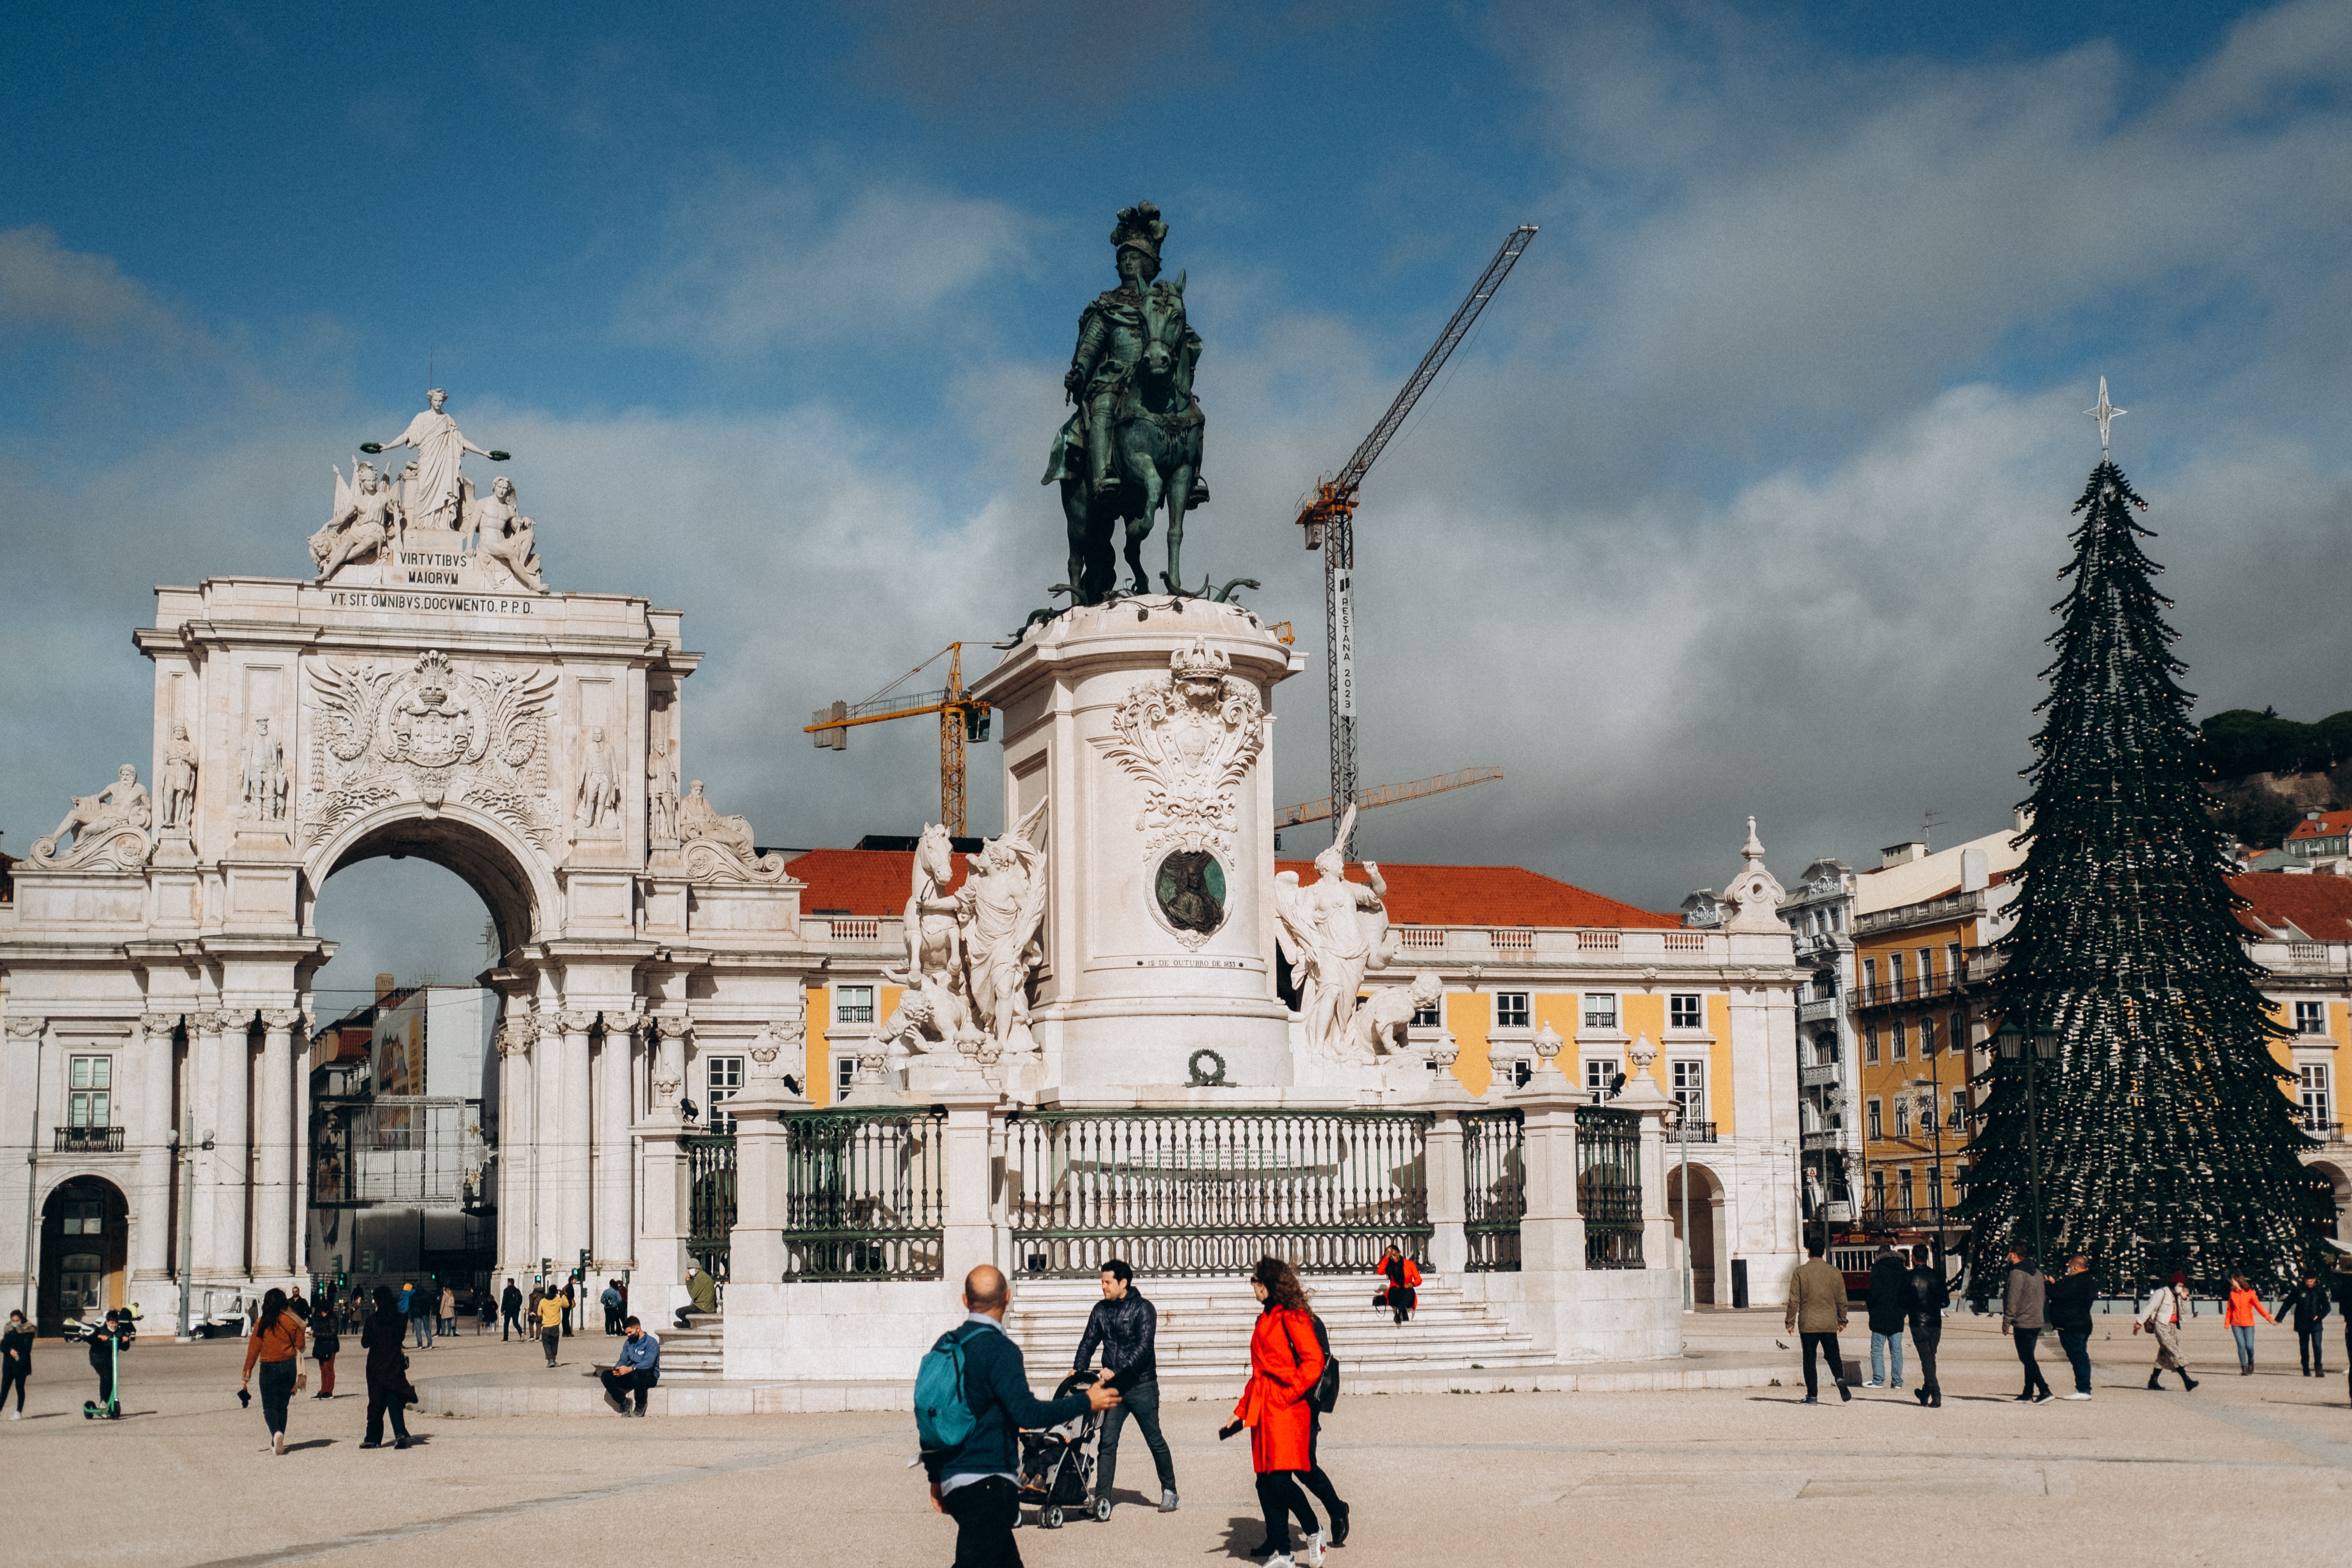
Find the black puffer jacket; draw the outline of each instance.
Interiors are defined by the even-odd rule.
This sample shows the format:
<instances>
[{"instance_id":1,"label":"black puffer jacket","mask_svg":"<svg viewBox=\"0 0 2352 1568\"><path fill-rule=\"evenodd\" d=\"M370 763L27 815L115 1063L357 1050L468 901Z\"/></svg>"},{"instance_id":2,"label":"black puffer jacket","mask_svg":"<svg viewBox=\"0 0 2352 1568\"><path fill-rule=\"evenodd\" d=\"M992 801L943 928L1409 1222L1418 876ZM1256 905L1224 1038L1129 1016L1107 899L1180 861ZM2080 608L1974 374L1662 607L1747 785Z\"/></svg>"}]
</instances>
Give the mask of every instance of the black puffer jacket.
<instances>
[{"instance_id":1,"label":"black puffer jacket","mask_svg":"<svg viewBox=\"0 0 2352 1568\"><path fill-rule=\"evenodd\" d=\"M1086 1370L1099 1345L1105 1368L1114 1374L1108 1380L1115 1387L1130 1387L1156 1377L1154 1345L1156 1331L1156 1309L1131 1284L1119 1300L1104 1300L1094 1306L1074 1362L1075 1370Z\"/></svg>"},{"instance_id":2,"label":"black puffer jacket","mask_svg":"<svg viewBox=\"0 0 2352 1568\"><path fill-rule=\"evenodd\" d=\"M362 1343L366 1351L365 1379L371 1391L398 1392L406 1385L406 1359L403 1347L406 1321L395 1311L379 1311L370 1315L362 1331Z\"/></svg>"},{"instance_id":3,"label":"black puffer jacket","mask_svg":"<svg viewBox=\"0 0 2352 1568\"><path fill-rule=\"evenodd\" d=\"M1931 1264L1913 1268L1907 1279L1912 1298L1909 1312L1909 1327L1915 1338L1923 1340L1940 1335L1943 1314L1950 1303L1950 1292L1942 1269Z\"/></svg>"},{"instance_id":4,"label":"black puffer jacket","mask_svg":"<svg viewBox=\"0 0 2352 1568\"><path fill-rule=\"evenodd\" d=\"M1915 1300L1910 1284L1908 1268L1902 1259L1890 1253L1876 1259L1873 1264L1866 1299L1870 1332L1884 1335L1902 1333Z\"/></svg>"}]
</instances>

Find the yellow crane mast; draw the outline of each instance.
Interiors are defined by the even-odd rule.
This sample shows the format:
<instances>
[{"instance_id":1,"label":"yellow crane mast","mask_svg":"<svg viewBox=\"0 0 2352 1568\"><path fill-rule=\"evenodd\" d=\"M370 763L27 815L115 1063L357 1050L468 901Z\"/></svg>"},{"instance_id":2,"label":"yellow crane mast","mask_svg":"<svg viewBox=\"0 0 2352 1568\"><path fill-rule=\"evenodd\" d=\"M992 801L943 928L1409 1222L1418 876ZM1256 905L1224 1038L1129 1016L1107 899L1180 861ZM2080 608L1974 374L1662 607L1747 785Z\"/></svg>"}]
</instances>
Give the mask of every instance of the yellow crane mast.
<instances>
[{"instance_id":1,"label":"yellow crane mast","mask_svg":"<svg viewBox=\"0 0 2352 1568\"><path fill-rule=\"evenodd\" d=\"M953 837L966 837L966 744L988 740L990 706L969 696L961 677L961 640L946 647L858 704L838 701L814 712L812 722L803 728L819 750L845 751L850 728L929 714L938 714L940 728L940 819ZM941 689L898 694L896 689L938 662L942 656L949 660L945 685Z\"/></svg>"}]
</instances>

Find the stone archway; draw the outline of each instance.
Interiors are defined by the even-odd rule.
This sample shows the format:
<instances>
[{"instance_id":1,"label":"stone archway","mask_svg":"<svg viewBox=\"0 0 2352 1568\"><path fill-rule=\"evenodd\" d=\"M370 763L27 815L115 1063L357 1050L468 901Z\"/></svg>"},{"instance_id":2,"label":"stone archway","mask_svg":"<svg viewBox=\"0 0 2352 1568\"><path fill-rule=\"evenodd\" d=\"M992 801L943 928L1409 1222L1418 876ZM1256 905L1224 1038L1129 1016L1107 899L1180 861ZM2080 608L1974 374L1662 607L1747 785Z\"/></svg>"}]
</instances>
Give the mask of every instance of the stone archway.
<instances>
[{"instance_id":1,"label":"stone archway","mask_svg":"<svg viewBox=\"0 0 2352 1568\"><path fill-rule=\"evenodd\" d=\"M2347 1169L2347 1163L2338 1158L2327 1157L2306 1160L2306 1168L2315 1176L2324 1178L2332 1189L2335 1220L2331 1234L2340 1238L2352 1227L2352 1169Z\"/></svg>"},{"instance_id":2,"label":"stone archway","mask_svg":"<svg viewBox=\"0 0 2352 1568\"><path fill-rule=\"evenodd\" d=\"M315 901L329 879L347 867L373 858L418 858L453 872L480 898L497 931L502 958L545 934L559 899L554 872L543 854L496 817L457 804L429 809L414 802L394 802L350 821L314 847L306 858L300 922L305 934L332 936L315 931Z\"/></svg>"},{"instance_id":3,"label":"stone archway","mask_svg":"<svg viewBox=\"0 0 2352 1568\"><path fill-rule=\"evenodd\" d=\"M1693 1302L1697 1305L1729 1305L1728 1230L1724 1185L1713 1171L1694 1160L1688 1165L1688 1194ZM1666 1200L1678 1250L1685 1229L1684 1166L1671 1143L1666 1145Z\"/></svg>"},{"instance_id":4,"label":"stone archway","mask_svg":"<svg viewBox=\"0 0 2352 1568\"><path fill-rule=\"evenodd\" d=\"M122 1190L102 1176L79 1173L58 1181L41 1205L39 1288L37 1308L38 1331L44 1335L58 1334L66 1319L99 1315L126 1304L129 1206Z\"/></svg>"}]
</instances>

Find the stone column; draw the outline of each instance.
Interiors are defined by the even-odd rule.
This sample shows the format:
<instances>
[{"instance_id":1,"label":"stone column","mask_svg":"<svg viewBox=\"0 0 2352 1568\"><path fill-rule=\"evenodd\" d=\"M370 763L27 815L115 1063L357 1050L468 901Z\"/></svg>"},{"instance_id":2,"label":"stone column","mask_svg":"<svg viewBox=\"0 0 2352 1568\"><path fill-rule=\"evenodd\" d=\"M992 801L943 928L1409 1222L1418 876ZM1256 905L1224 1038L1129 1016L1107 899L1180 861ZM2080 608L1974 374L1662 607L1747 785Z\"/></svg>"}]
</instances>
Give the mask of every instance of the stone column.
<instances>
[{"instance_id":1,"label":"stone column","mask_svg":"<svg viewBox=\"0 0 2352 1568\"><path fill-rule=\"evenodd\" d=\"M531 1154L530 1222L526 1261L535 1270L541 1258L547 1258L551 1268L560 1250L562 1214L562 1021L556 1011L543 1007L533 1016L534 1040L530 1054L534 1108Z\"/></svg>"},{"instance_id":2,"label":"stone column","mask_svg":"<svg viewBox=\"0 0 2352 1568\"><path fill-rule=\"evenodd\" d=\"M1658 1049L1643 1033L1628 1049L1632 1068L1625 1089L1612 1104L1618 1109L1641 1114L1641 1205L1644 1268L1680 1271L1680 1252L1666 1199L1666 1147L1663 1131L1668 1120L1678 1112L1677 1102L1662 1089L1649 1070Z\"/></svg>"},{"instance_id":3,"label":"stone column","mask_svg":"<svg viewBox=\"0 0 2352 1568\"><path fill-rule=\"evenodd\" d=\"M1005 1267L991 1207L992 1184L990 1159L992 1126L1003 1097L972 1074L970 1087L954 1087L929 1097L948 1112L942 1162L946 1196L942 1244L942 1280L952 1295L959 1290L969 1269L984 1263Z\"/></svg>"},{"instance_id":4,"label":"stone column","mask_svg":"<svg viewBox=\"0 0 2352 1568\"><path fill-rule=\"evenodd\" d=\"M195 1162L192 1192L188 1257L179 1259L179 1266L201 1279L210 1276L218 1253L214 1240L219 1211L217 1160L221 1100L219 1083L226 1016L214 1009L186 1015L190 1043L187 1082L190 1117L194 1124L194 1142L183 1151L183 1157ZM212 1149L203 1147L207 1139L216 1140Z\"/></svg>"},{"instance_id":5,"label":"stone column","mask_svg":"<svg viewBox=\"0 0 2352 1568\"><path fill-rule=\"evenodd\" d=\"M177 1014L150 1014L142 1016L142 1042L141 1055L138 1194L131 1205L134 1217L134 1253L130 1261L134 1280L161 1280L170 1274L173 1214L172 1131L175 1083L174 1035L181 1019Z\"/></svg>"},{"instance_id":6,"label":"stone column","mask_svg":"<svg viewBox=\"0 0 2352 1568\"><path fill-rule=\"evenodd\" d=\"M1424 1183L1428 1216L1433 1228L1428 1257L1428 1273L1460 1278L1466 1270L1468 1253L1466 1236L1466 1173L1461 1115L1477 1104L1451 1070L1459 1050L1454 1036L1444 1033L1428 1058L1439 1067L1419 1101L1433 1116L1425 1142Z\"/></svg>"},{"instance_id":7,"label":"stone column","mask_svg":"<svg viewBox=\"0 0 2352 1568\"><path fill-rule=\"evenodd\" d=\"M260 1069L261 1098L254 1117L257 1150L255 1193L254 1272L258 1279L284 1284L293 1273L293 1074L290 1033L302 1016L296 1008L267 1010L261 1016L264 1030Z\"/></svg>"},{"instance_id":8,"label":"stone column","mask_svg":"<svg viewBox=\"0 0 2352 1568\"><path fill-rule=\"evenodd\" d=\"M530 1045L536 1032L528 1011L509 1015L495 1041L500 1057L500 1102L495 1188L499 1215L500 1289L505 1276L517 1275L536 1255L532 1249L530 1226L533 1174L532 1142L534 1114Z\"/></svg>"},{"instance_id":9,"label":"stone column","mask_svg":"<svg viewBox=\"0 0 2352 1568\"><path fill-rule=\"evenodd\" d=\"M780 1077L753 1076L727 1104L736 1124L737 1215L730 1235L729 1285L772 1285L782 1279L784 1258L782 1233L786 1224L789 1190L786 1117L814 1109L811 1101L790 1091Z\"/></svg>"},{"instance_id":10,"label":"stone column","mask_svg":"<svg viewBox=\"0 0 2352 1568\"><path fill-rule=\"evenodd\" d=\"M1504 1098L1523 1113L1522 1149L1525 1210L1521 1224L1521 1284L1525 1294L1528 1330L1538 1344L1562 1361L1576 1355L1584 1298L1585 1230L1579 1198L1576 1110L1590 1101L1587 1094L1562 1076L1551 1056L1542 1056L1528 1084Z\"/></svg>"},{"instance_id":11,"label":"stone column","mask_svg":"<svg viewBox=\"0 0 2352 1568\"><path fill-rule=\"evenodd\" d=\"M44 1017L10 1011L5 1019L5 1058L0 1063L0 1100L8 1105L13 1125L0 1129L0 1147L10 1150L5 1163L21 1172L27 1191L16 1194L12 1180L5 1194L5 1223L13 1228L24 1225L28 1215L33 1226L42 1224L40 1207L33 1199L37 1186L42 1142L52 1124L40 1114L41 1040L47 1021ZM13 1231L11 1250L0 1266L19 1276L23 1308L28 1314L36 1311L35 1280L22 1278L28 1251L33 1270L40 1267L39 1236ZM29 1128L34 1142L26 1149L23 1161L14 1159L13 1140Z\"/></svg>"},{"instance_id":12,"label":"stone column","mask_svg":"<svg viewBox=\"0 0 2352 1568\"><path fill-rule=\"evenodd\" d=\"M654 1112L676 1116L678 1100L686 1093L685 1039L691 1027L690 1016L683 1013L659 1015L651 1020L659 1037L653 1075L655 1100ZM702 1107L706 1118L709 1108Z\"/></svg>"},{"instance_id":13,"label":"stone column","mask_svg":"<svg viewBox=\"0 0 2352 1568\"><path fill-rule=\"evenodd\" d=\"M560 1016L561 1035L557 1070L559 1089L558 1142L552 1173L559 1216L552 1251L560 1276L567 1277L579 1264L579 1252L591 1247L591 1154L593 1135L590 1031L598 1017L594 1011L566 1009Z\"/></svg>"},{"instance_id":14,"label":"stone column","mask_svg":"<svg viewBox=\"0 0 2352 1568\"><path fill-rule=\"evenodd\" d=\"M635 1229L633 1194L634 1059L638 1030L644 1026L646 1016L643 1011L604 1011L604 1039L597 1085L594 1160L593 1249L599 1271L615 1273L634 1267Z\"/></svg>"},{"instance_id":15,"label":"stone column","mask_svg":"<svg viewBox=\"0 0 2352 1568\"><path fill-rule=\"evenodd\" d=\"M310 1217L312 1163L310 1137L312 1081L309 1046L317 1026L310 999L306 995L298 1014L299 1024L293 1043L293 1168L292 1240L294 1270L298 1278L314 1276L310 1246L311 1232Z\"/></svg>"},{"instance_id":16,"label":"stone column","mask_svg":"<svg viewBox=\"0 0 2352 1568\"><path fill-rule=\"evenodd\" d=\"M251 1279L252 1120L253 1054L249 1045L254 1009L226 1012L221 1037L219 1129L213 1161L217 1181L215 1236L215 1265L221 1273L243 1280Z\"/></svg>"},{"instance_id":17,"label":"stone column","mask_svg":"<svg viewBox=\"0 0 2352 1568\"><path fill-rule=\"evenodd\" d=\"M680 1142L687 1132L676 1108L679 1086L677 1079L663 1077L665 1067L657 1056L654 1067L653 1099L646 1118L630 1130L641 1143L642 1184L631 1298L649 1323L669 1321L669 1310L684 1302L683 1287L687 1241L689 1236L688 1178Z\"/></svg>"}]
</instances>

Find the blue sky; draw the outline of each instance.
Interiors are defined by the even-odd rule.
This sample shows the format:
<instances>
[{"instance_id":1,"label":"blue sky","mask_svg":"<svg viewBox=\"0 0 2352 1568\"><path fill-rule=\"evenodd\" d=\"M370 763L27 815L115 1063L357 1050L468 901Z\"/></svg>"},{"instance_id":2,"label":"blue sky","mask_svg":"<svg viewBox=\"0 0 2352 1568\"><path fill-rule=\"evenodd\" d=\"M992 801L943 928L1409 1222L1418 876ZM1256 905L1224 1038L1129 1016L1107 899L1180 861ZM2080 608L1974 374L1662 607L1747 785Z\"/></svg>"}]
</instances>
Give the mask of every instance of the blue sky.
<instances>
[{"instance_id":1,"label":"blue sky","mask_svg":"<svg viewBox=\"0 0 2352 1568\"><path fill-rule=\"evenodd\" d=\"M1507 782L1370 818L1367 845L1381 858L1513 860L1657 907L1727 875L1750 811L1785 878L1818 853L1864 862L1936 808L1960 832L1989 831L2016 797L2069 505L2097 448L2081 408L2113 377L2119 458L2151 500L2196 691L2309 718L2346 707L2347 348L2352 348L2352 6L1798 5L710 5L651 23L642 6L410 6L367 18L295 6L54 7L16 18L0 75L0 552L23 654L0 673L0 842L17 851L144 739L147 668L125 643L156 582L302 570L328 464L406 420L432 367L470 436L509 449L555 583L677 604L710 661L689 692L696 770L769 841L812 845L913 828L934 796L924 735L877 735L843 758L802 744L803 710L866 689L951 637L1001 634L1061 575L1052 496L1037 487L1076 311L1108 279L1111 215L1139 197L1162 205L1198 330L1215 502L1187 529L1190 566L1261 577L1273 616L1317 623L1317 571L1286 526L1297 492L1348 454L1511 224L1544 232L1447 381L1374 474L1362 522L1367 779L1500 762ZM1285 687L1278 794L1320 795L1320 670Z\"/></svg>"}]
</instances>

